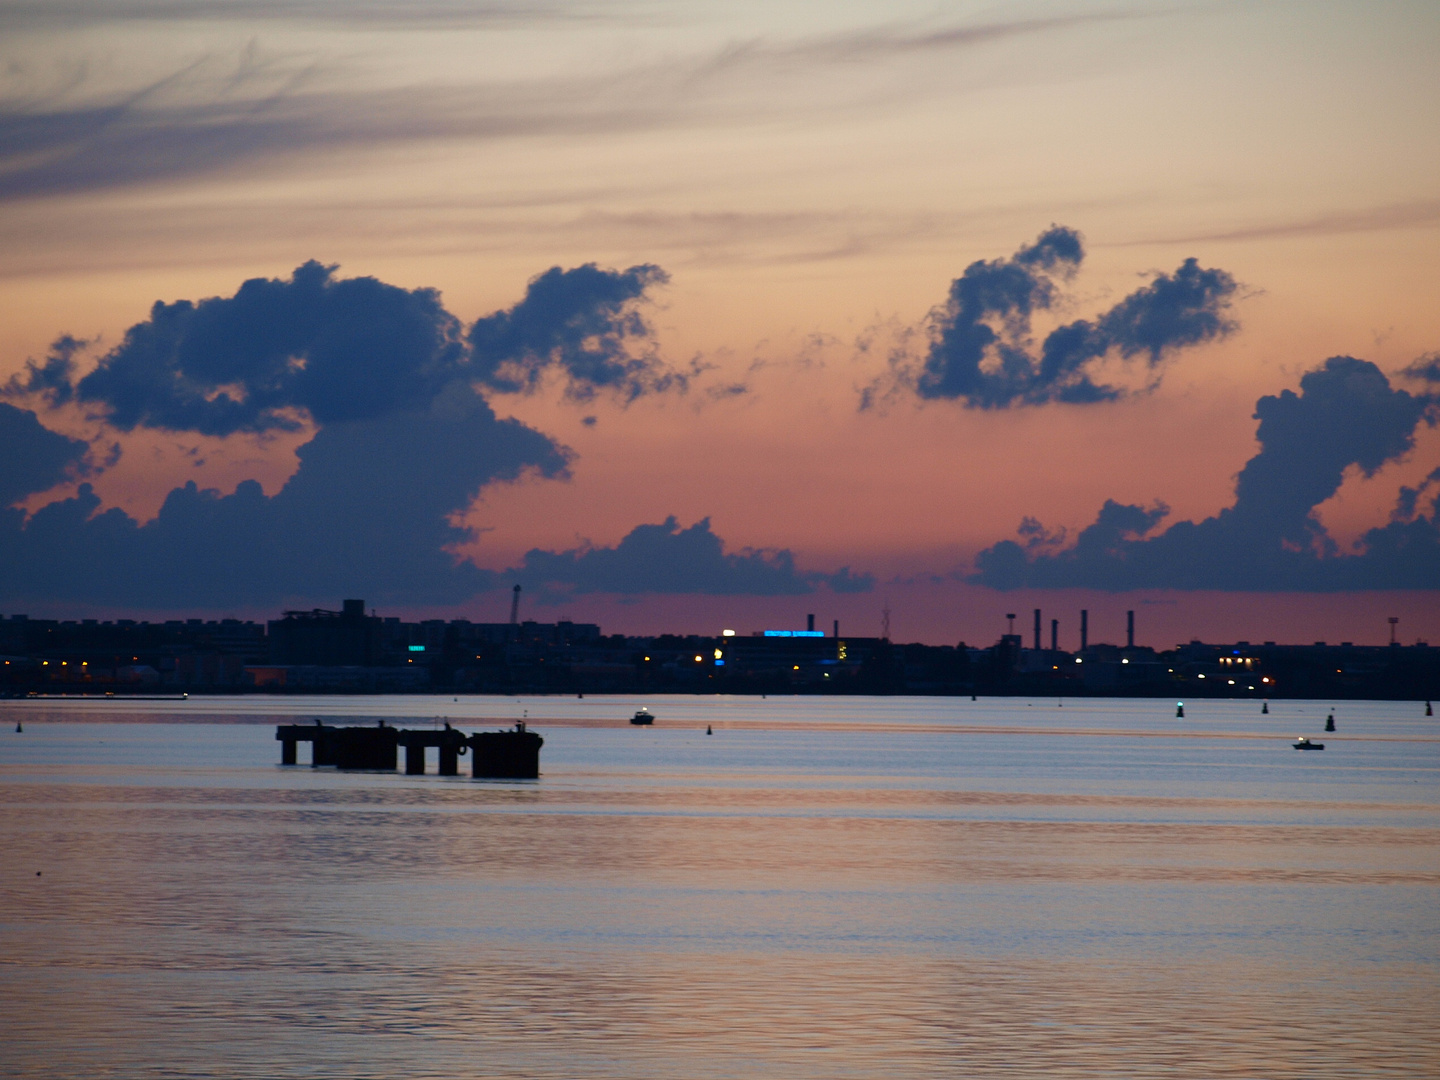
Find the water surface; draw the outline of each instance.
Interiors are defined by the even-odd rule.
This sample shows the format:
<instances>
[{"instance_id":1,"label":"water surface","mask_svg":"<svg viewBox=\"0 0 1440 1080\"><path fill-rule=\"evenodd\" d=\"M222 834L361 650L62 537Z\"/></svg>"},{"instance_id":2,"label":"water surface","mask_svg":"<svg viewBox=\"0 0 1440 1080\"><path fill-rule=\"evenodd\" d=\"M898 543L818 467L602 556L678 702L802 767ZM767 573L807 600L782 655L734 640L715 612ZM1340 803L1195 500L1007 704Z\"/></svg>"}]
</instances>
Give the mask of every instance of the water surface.
<instances>
[{"instance_id":1,"label":"water surface","mask_svg":"<svg viewBox=\"0 0 1440 1080\"><path fill-rule=\"evenodd\" d=\"M1297 1077L1440 1076L1440 726L1415 703L1341 703L1325 752L1296 753L1293 735L1322 735L1327 703L1191 702L1177 721L1173 702L1086 700L648 698L654 730L623 723L640 701L624 698L244 698L176 702L28 701L0 705L0 1009L0 1072L14 1076L417 1077ZM280 767L271 723L310 719L484 728L525 718L546 737L540 781L505 782Z\"/></svg>"}]
</instances>

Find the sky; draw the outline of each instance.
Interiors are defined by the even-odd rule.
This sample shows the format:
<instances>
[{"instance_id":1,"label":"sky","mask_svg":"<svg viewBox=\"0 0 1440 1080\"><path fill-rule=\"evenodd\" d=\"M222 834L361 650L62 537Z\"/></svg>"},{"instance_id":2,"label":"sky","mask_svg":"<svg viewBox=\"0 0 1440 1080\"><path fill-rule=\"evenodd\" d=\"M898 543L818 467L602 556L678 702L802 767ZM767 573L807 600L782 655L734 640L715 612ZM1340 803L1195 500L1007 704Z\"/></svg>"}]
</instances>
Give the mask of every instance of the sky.
<instances>
[{"instance_id":1,"label":"sky","mask_svg":"<svg viewBox=\"0 0 1440 1080\"><path fill-rule=\"evenodd\" d=\"M909 641L986 644L1038 607L1072 649L1086 608L1093 640L1118 640L1133 609L1139 641L1388 641L1440 640L1440 9L1430 2L1170 3L475 2L464 0L0 0L0 612L55 617L269 617L359 596L383 615L503 621L518 582L528 618L587 621L630 634L818 625Z\"/></svg>"}]
</instances>

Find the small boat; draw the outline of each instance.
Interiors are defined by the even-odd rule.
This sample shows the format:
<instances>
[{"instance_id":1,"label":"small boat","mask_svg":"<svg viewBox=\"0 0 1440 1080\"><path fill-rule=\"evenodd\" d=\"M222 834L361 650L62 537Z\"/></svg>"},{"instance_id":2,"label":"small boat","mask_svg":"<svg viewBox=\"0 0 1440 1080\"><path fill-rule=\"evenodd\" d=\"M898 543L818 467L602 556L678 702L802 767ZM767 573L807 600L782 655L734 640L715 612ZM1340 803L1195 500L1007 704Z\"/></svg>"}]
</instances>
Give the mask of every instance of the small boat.
<instances>
[{"instance_id":1,"label":"small boat","mask_svg":"<svg viewBox=\"0 0 1440 1080\"><path fill-rule=\"evenodd\" d=\"M649 712L648 708L642 707L634 713L630 720L631 725L640 725L644 726L653 725L654 721L654 716Z\"/></svg>"},{"instance_id":2,"label":"small boat","mask_svg":"<svg viewBox=\"0 0 1440 1080\"><path fill-rule=\"evenodd\" d=\"M1308 737L1301 736L1292 744L1295 749L1300 750L1325 750L1325 744L1311 741Z\"/></svg>"}]
</instances>

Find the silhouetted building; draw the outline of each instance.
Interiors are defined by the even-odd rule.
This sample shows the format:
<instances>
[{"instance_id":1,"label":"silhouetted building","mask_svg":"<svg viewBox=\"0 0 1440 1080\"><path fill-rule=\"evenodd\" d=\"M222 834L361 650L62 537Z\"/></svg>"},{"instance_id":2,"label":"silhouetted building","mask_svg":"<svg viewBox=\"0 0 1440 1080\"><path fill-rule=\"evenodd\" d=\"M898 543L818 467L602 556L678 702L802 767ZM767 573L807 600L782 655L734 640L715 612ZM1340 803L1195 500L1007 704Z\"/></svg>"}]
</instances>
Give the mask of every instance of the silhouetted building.
<instances>
[{"instance_id":1,"label":"silhouetted building","mask_svg":"<svg viewBox=\"0 0 1440 1080\"><path fill-rule=\"evenodd\" d=\"M382 662L383 631L381 619L365 615L363 600L346 599L340 612L318 609L310 611L285 611L283 619L268 623L270 662L277 665L342 666L371 666Z\"/></svg>"}]
</instances>

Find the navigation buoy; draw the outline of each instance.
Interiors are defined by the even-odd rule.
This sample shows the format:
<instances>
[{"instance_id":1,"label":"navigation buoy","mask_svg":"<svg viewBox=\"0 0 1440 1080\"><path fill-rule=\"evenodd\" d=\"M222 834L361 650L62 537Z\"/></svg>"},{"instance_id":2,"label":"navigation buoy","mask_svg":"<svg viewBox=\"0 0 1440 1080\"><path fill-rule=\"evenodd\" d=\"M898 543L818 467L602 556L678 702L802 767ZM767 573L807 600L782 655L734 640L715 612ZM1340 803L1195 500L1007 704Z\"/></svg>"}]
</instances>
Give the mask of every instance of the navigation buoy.
<instances>
[{"instance_id":1,"label":"navigation buoy","mask_svg":"<svg viewBox=\"0 0 1440 1080\"><path fill-rule=\"evenodd\" d=\"M712 727L707 724L706 734L709 735L713 734Z\"/></svg>"},{"instance_id":2,"label":"navigation buoy","mask_svg":"<svg viewBox=\"0 0 1440 1080\"><path fill-rule=\"evenodd\" d=\"M1262 715L1269 715L1268 705L1268 701L1263 703L1262 704Z\"/></svg>"},{"instance_id":3,"label":"navigation buoy","mask_svg":"<svg viewBox=\"0 0 1440 1080\"><path fill-rule=\"evenodd\" d=\"M15 729L17 733L23 733L23 723L17 721L16 729Z\"/></svg>"},{"instance_id":4,"label":"navigation buoy","mask_svg":"<svg viewBox=\"0 0 1440 1080\"><path fill-rule=\"evenodd\" d=\"M1427 699L1426 705L1426 709L1425 716L1433 716L1433 710L1431 702Z\"/></svg>"},{"instance_id":5,"label":"navigation buoy","mask_svg":"<svg viewBox=\"0 0 1440 1080\"><path fill-rule=\"evenodd\" d=\"M1177 706L1176 718L1184 718L1185 715L1183 702L1178 702Z\"/></svg>"},{"instance_id":6,"label":"navigation buoy","mask_svg":"<svg viewBox=\"0 0 1440 1080\"><path fill-rule=\"evenodd\" d=\"M978 700L976 695L972 693L972 697L971 699L972 701L976 701Z\"/></svg>"},{"instance_id":7,"label":"navigation buoy","mask_svg":"<svg viewBox=\"0 0 1440 1080\"><path fill-rule=\"evenodd\" d=\"M1325 729L1326 732L1332 732L1336 731L1335 720L1333 710L1327 717Z\"/></svg>"}]
</instances>

